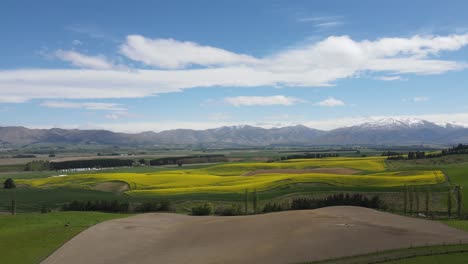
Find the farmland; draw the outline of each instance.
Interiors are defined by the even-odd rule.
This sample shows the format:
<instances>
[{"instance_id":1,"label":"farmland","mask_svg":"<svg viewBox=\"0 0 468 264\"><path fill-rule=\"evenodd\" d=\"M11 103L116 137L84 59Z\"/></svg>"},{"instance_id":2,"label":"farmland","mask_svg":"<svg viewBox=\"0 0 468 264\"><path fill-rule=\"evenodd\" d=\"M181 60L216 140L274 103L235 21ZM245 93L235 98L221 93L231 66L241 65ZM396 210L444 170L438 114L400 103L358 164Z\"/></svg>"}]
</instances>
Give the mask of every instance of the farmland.
<instances>
[{"instance_id":1,"label":"farmland","mask_svg":"<svg viewBox=\"0 0 468 264\"><path fill-rule=\"evenodd\" d=\"M423 185L440 184L446 181L443 173L437 170L415 171L408 173L399 171L385 172L384 162L382 158L328 158L316 160L289 160L284 162L270 163L237 163L216 165L198 169L178 170L142 173L100 173L59 176L36 179L17 180L19 184L35 188L53 188L102 189L98 187L105 183L110 183L128 185L128 188L124 188L126 194L133 196L188 194L207 193L239 193L247 189L256 189L260 191L265 191L292 184L303 183L319 183L328 185L350 187L395 187L407 185ZM334 174L332 170L327 173L310 173L311 168L348 168L361 170L359 174ZM274 173L279 169L296 169L295 173ZM262 173L251 176L245 176L247 172L262 170ZM300 170L304 170L302 174Z\"/></svg>"},{"instance_id":2,"label":"farmland","mask_svg":"<svg viewBox=\"0 0 468 264\"><path fill-rule=\"evenodd\" d=\"M245 191L258 191L260 208L271 202L280 204L287 203L296 198L323 199L331 194L344 193L359 193L369 196L377 194L392 212L402 213L404 192L408 185L417 190L431 190L431 209L438 213L446 211L447 186L466 183L464 176L467 166L466 156L456 156L414 161L387 161L385 157L373 156L370 157L340 157L313 159L295 159L268 161L260 161L256 158L242 161L207 164L189 164L181 166L141 166L82 172L66 172L48 171L13 173L8 175L14 179L18 187L14 190L0 190L0 197L4 202L15 196L19 213L18 217L2 216L5 224L13 219L19 219L16 225L3 230L6 235L20 232L25 237L42 236L44 231L50 234L40 247L28 240L18 240L17 247L29 250L28 259L8 252L9 259L18 258L20 263L33 263L50 253L61 244L88 227L100 221L127 215L78 212L57 212L40 215L25 212L36 212L45 208L54 211L59 210L63 204L73 201L117 201L137 205L147 201L169 200L173 203L175 213L190 214L193 207L209 202L216 208L229 208L243 201ZM53 233L62 228L63 222L78 216L84 220L62 233ZM466 222L462 220L443 221L448 225L461 229L466 229ZM37 229L20 229L21 225L29 225L30 221L37 221ZM0 210L8 211L8 203L2 203ZM249 213L254 213L251 206Z\"/></svg>"}]
</instances>

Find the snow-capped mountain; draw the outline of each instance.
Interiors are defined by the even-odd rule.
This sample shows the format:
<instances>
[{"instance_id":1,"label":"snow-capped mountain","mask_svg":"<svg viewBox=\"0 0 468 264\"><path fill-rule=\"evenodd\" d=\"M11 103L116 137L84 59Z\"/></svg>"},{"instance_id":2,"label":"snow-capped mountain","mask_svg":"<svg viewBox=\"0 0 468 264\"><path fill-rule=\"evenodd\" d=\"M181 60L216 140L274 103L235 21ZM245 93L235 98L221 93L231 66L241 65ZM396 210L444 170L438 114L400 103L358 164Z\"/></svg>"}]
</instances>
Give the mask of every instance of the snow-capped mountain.
<instances>
[{"instance_id":1,"label":"snow-capped mountain","mask_svg":"<svg viewBox=\"0 0 468 264\"><path fill-rule=\"evenodd\" d=\"M104 130L79 130L53 129L30 129L22 127L0 127L0 142L2 146L19 146L42 143L61 144L87 144L120 145L196 146L215 147L244 147L282 145L350 145L354 144L379 145L441 144L455 144L468 142L468 128L455 124L446 123L442 124L436 124L425 120L404 118L406 119L387 118L378 120L373 120L353 126L340 128L329 131L319 130L299 125L279 128L268 129L245 125L203 130L179 129L158 132L146 132L135 134L116 133Z\"/></svg>"},{"instance_id":2,"label":"snow-capped mountain","mask_svg":"<svg viewBox=\"0 0 468 264\"><path fill-rule=\"evenodd\" d=\"M383 119L366 122L357 126L370 129L397 129L414 128L428 126L432 126L436 125L436 124L429 122L425 120L412 118L402 118L398 119L394 118L385 118Z\"/></svg>"}]
</instances>

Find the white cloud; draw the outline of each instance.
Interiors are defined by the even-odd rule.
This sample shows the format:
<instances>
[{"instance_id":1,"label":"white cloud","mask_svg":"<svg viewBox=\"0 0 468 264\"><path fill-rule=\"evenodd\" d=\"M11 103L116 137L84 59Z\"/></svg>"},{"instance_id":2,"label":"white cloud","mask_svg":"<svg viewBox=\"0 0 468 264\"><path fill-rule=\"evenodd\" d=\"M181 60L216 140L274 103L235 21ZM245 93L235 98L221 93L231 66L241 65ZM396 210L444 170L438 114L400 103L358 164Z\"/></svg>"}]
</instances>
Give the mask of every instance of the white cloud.
<instances>
[{"instance_id":1,"label":"white cloud","mask_svg":"<svg viewBox=\"0 0 468 264\"><path fill-rule=\"evenodd\" d=\"M76 39L72 41L72 45L77 46L84 44L79 40L76 40Z\"/></svg>"},{"instance_id":2,"label":"white cloud","mask_svg":"<svg viewBox=\"0 0 468 264\"><path fill-rule=\"evenodd\" d=\"M59 50L55 52L56 57L62 60L67 61L78 67L92 69L100 69L98 70L112 69L113 67L112 63L108 62L103 56L90 56L86 55L73 51L67 51Z\"/></svg>"},{"instance_id":3,"label":"white cloud","mask_svg":"<svg viewBox=\"0 0 468 264\"><path fill-rule=\"evenodd\" d=\"M115 111L117 112L110 113L105 115L104 117L108 119L117 120L119 119L132 117L135 116L125 111Z\"/></svg>"},{"instance_id":4,"label":"white cloud","mask_svg":"<svg viewBox=\"0 0 468 264\"><path fill-rule=\"evenodd\" d=\"M183 42L172 39L151 39L138 35L128 35L125 43L120 48L120 52L124 55L133 60L141 62L147 65L159 67L159 68L174 69L182 68L193 65L209 66L249 64L254 63L258 60L253 57L242 54L238 54L218 48L209 46L203 46L193 42Z\"/></svg>"},{"instance_id":5,"label":"white cloud","mask_svg":"<svg viewBox=\"0 0 468 264\"><path fill-rule=\"evenodd\" d=\"M90 102L79 102L59 101L46 101L39 104L42 106L52 108L80 108L88 110L93 110L114 111L125 111L126 109L119 104L113 103Z\"/></svg>"},{"instance_id":6,"label":"white cloud","mask_svg":"<svg viewBox=\"0 0 468 264\"><path fill-rule=\"evenodd\" d=\"M181 42L174 40L152 40L139 36L131 35L122 47L122 52L132 59L157 67L166 68L166 70L150 69L115 69L111 63L98 56L88 56L75 52L58 52L64 59L86 69L36 69L0 70L0 102L22 102L32 99L72 99L127 98L145 97L163 93L176 92L198 87L246 87L269 86L316 87L333 85L334 81L355 76L365 71L389 74L440 74L448 71L461 70L468 67L465 62L431 58L442 51L454 51L468 45L468 34L443 36L416 36L409 38L384 38L373 41L368 40L356 41L347 36L333 36L312 44L290 49L262 58L256 58L190 42ZM191 65L197 65L202 67L174 70L172 68L183 68Z\"/></svg>"},{"instance_id":7,"label":"white cloud","mask_svg":"<svg viewBox=\"0 0 468 264\"><path fill-rule=\"evenodd\" d=\"M315 24L314 26L320 28L326 28L338 26L343 24L342 22L338 21L332 21L328 22L324 22Z\"/></svg>"},{"instance_id":8,"label":"white cloud","mask_svg":"<svg viewBox=\"0 0 468 264\"><path fill-rule=\"evenodd\" d=\"M427 97L421 96L419 97L414 97L413 100L415 102L423 102L431 100Z\"/></svg>"},{"instance_id":9,"label":"white cloud","mask_svg":"<svg viewBox=\"0 0 468 264\"><path fill-rule=\"evenodd\" d=\"M346 104L343 101L336 99L332 97L329 98L324 100L318 103L318 105L323 106L330 107L343 106Z\"/></svg>"},{"instance_id":10,"label":"white cloud","mask_svg":"<svg viewBox=\"0 0 468 264\"><path fill-rule=\"evenodd\" d=\"M297 103L303 102L303 100L293 97L289 97L281 95L274 96L246 96L228 97L224 98L225 102L235 106L261 106L282 105L287 106L296 104Z\"/></svg>"},{"instance_id":11,"label":"white cloud","mask_svg":"<svg viewBox=\"0 0 468 264\"><path fill-rule=\"evenodd\" d=\"M375 77L376 80L389 81L404 80L400 77L402 76L381 76L379 77Z\"/></svg>"}]
</instances>

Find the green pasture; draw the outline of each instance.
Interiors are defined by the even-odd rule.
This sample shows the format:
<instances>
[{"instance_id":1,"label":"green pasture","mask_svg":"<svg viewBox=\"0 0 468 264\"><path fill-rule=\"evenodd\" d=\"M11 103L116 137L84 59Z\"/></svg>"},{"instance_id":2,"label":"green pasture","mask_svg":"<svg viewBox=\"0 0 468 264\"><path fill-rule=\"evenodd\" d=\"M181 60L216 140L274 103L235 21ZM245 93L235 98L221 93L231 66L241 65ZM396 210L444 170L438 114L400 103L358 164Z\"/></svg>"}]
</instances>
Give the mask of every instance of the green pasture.
<instances>
[{"instance_id":1,"label":"green pasture","mask_svg":"<svg viewBox=\"0 0 468 264\"><path fill-rule=\"evenodd\" d=\"M118 218L126 217L129 215L119 214L110 214L94 212L60 212L56 213L41 214L33 213L19 214L15 216L5 215L0 215L0 263L5 264L21 264L38 263L45 258L64 243L79 233L87 228L103 221Z\"/></svg>"}]
</instances>

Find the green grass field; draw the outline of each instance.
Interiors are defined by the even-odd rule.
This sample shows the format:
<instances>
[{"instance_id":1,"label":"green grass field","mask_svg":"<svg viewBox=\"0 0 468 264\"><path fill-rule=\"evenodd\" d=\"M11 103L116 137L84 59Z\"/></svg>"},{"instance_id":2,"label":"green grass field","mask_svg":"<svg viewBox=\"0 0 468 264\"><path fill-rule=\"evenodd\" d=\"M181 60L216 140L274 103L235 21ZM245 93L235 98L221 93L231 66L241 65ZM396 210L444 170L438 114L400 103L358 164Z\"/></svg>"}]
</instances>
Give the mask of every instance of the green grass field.
<instances>
[{"instance_id":1,"label":"green grass field","mask_svg":"<svg viewBox=\"0 0 468 264\"><path fill-rule=\"evenodd\" d=\"M416 257L398 260L386 262L383 263L392 264L443 264L447 263L452 264L466 264L468 260L468 252L463 252L465 253L455 253L435 255L425 256Z\"/></svg>"},{"instance_id":2,"label":"green grass field","mask_svg":"<svg viewBox=\"0 0 468 264\"><path fill-rule=\"evenodd\" d=\"M315 264L356 264L367 263L408 264L453 264L451 263L459 264L463 264L467 263L468 249L468 244L456 244L452 245L439 245L419 247L406 248L391 250L368 254L339 258L316 262L312 262Z\"/></svg>"},{"instance_id":3,"label":"green grass field","mask_svg":"<svg viewBox=\"0 0 468 264\"><path fill-rule=\"evenodd\" d=\"M468 155L451 155L438 158L417 160L403 161L387 161L387 168L390 170L405 170L409 171L422 170L440 170L449 178L451 186L459 185L463 187L462 191L464 196L462 196L464 205L463 210L465 213L468 212Z\"/></svg>"},{"instance_id":4,"label":"green grass field","mask_svg":"<svg viewBox=\"0 0 468 264\"><path fill-rule=\"evenodd\" d=\"M468 220L443 220L445 221L441 221L444 223L455 228L457 228L468 232Z\"/></svg>"},{"instance_id":5,"label":"green grass field","mask_svg":"<svg viewBox=\"0 0 468 264\"><path fill-rule=\"evenodd\" d=\"M92 212L60 212L56 213L41 214L35 213L20 214L15 216L5 215L0 215L0 263L7 264L38 263L67 241L85 229L100 222L116 218L120 218L130 216L122 214L111 214Z\"/></svg>"}]
</instances>

